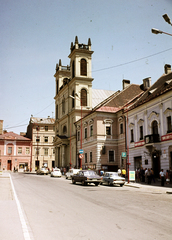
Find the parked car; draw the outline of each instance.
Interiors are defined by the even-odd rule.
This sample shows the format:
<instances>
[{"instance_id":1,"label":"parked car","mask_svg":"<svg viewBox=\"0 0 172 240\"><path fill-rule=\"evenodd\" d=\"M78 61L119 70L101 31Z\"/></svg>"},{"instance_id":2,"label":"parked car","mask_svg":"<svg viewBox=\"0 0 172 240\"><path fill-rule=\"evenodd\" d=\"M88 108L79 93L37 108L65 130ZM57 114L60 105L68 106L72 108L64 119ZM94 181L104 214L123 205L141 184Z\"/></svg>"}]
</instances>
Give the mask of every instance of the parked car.
<instances>
[{"instance_id":1,"label":"parked car","mask_svg":"<svg viewBox=\"0 0 172 240\"><path fill-rule=\"evenodd\" d=\"M62 175L62 174L59 168L54 168L50 175L52 177L61 177Z\"/></svg>"},{"instance_id":2,"label":"parked car","mask_svg":"<svg viewBox=\"0 0 172 240\"><path fill-rule=\"evenodd\" d=\"M122 187L125 183L125 178L119 176L118 173L119 172L106 172L102 178L102 182L101 182L102 184L115 185L120 185Z\"/></svg>"},{"instance_id":3,"label":"parked car","mask_svg":"<svg viewBox=\"0 0 172 240\"><path fill-rule=\"evenodd\" d=\"M81 170L79 169L70 169L66 174L66 179L71 179L71 177L75 174L76 174Z\"/></svg>"},{"instance_id":4,"label":"parked car","mask_svg":"<svg viewBox=\"0 0 172 240\"><path fill-rule=\"evenodd\" d=\"M44 175L48 175L49 171L48 168L41 168L37 170L37 174Z\"/></svg>"},{"instance_id":5,"label":"parked car","mask_svg":"<svg viewBox=\"0 0 172 240\"><path fill-rule=\"evenodd\" d=\"M95 171L89 170L80 170L78 173L72 176L72 183L75 184L77 182L81 182L83 186L88 184L89 183L93 183L97 186L99 185L101 181L101 177L94 172Z\"/></svg>"}]
</instances>

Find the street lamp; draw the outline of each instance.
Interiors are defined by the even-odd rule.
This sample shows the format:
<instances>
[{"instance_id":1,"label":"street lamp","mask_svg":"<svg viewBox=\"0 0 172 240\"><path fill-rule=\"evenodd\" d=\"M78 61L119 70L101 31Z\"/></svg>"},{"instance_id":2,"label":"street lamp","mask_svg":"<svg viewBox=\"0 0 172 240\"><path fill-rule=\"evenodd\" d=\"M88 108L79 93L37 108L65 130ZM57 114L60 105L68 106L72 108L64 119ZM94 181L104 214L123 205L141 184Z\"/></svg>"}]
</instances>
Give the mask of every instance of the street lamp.
<instances>
[{"instance_id":1,"label":"street lamp","mask_svg":"<svg viewBox=\"0 0 172 240\"><path fill-rule=\"evenodd\" d=\"M171 25L172 25L172 24L168 15L166 14L165 14L161 17L163 17L165 21Z\"/></svg>"},{"instance_id":2,"label":"street lamp","mask_svg":"<svg viewBox=\"0 0 172 240\"><path fill-rule=\"evenodd\" d=\"M153 28L151 29L152 33L157 34L162 34L162 33L172 36L172 34L165 32L162 31L158 29Z\"/></svg>"},{"instance_id":3,"label":"street lamp","mask_svg":"<svg viewBox=\"0 0 172 240\"><path fill-rule=\"evenodd\" d=\"M82 99L77 95L79 94L75 93L75 97L71 95L68 96L74 99L77 98L79 101L80 99L81 113L81 125L80 138L80 149L82 149ZM80 167L82 170L82 158L80 158Z\"/></svg>"},{"instance_id":4,"label":"street lamp","mask_svg":"<svg viewBox=\"0 0 172 240\"><path fill-rule=\"evenodd\" d=\"M163 34L161 33L166 34L172 36L172 34L165 32L162 31L158 29L152 28L151 30L153 34ZM161 17L165 18L163 19L172 26L171 20L170 19L168 15L166 14L165 14Z\"/></svg>"}]
</instances>

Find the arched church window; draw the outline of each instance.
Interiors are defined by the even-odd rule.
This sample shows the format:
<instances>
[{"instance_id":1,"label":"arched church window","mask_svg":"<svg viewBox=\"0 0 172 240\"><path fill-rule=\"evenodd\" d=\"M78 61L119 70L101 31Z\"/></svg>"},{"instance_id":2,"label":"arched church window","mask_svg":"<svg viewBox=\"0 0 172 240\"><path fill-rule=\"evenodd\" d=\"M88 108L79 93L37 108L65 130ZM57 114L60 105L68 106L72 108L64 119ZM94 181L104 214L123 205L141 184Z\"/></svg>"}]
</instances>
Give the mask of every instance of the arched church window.
<instances>
[{"instance_id":1,"label":"arched church window","mask_svg":"<svg viewBox=\"0 0 172 240\"><path fill-rule=\"evenodd\" d=\"M75 98L72 98L72 108L74 108L75 104ZM75 93L73 89L72 96L75 97Z\"/></svg>"},{"instance_id":2,"label":"arched church window","mask_svg":"<svg viewBox=\"0 0 172 240\"><path fill-rule=\"evenodd\" d=\"M76 77L75 76L75 61L73 61L72 64L72 78Z\"/></svg>"},{"instance_id":3,"label":"arched church window","mask_svg":"<svg viewBox=\"0 0 172 240\"><path fill-rule=\"evenodd\" d=\"M152 123L152 133L154 134L158 134L158 124L156 120L155 119Z\"/></svg>"},{"instance_id":4,"label":"arched church window","mask_svg":"<svg viewBox=\"0 0 172 240\"><path fill-rule=\"evenodd\" d=\"M87 61L85 59L81 59L81 66L80 64L81 69L80 69L82 77L83 76L87 76Z\"/></svg>"},{"instance_id":5,"label":"arched church window","mask_svg":"<svg viewBox=\"0 0 172 240\"><path fill-rule=\"evenodd\" d=\"M87 91L84 89L82 89L81 92L81 105L83 106L87 106Z\"/></svg>"},{"instance_id":6,"label":"arched church window","mask_svg":"<svg viewBox=\"0 0 172 240\"><path fill-rule=\"evenodd\" d=\"M67 129L66 125L64 126L63 127L63 134L67 133Z\"/></svg>"}]
</instances>

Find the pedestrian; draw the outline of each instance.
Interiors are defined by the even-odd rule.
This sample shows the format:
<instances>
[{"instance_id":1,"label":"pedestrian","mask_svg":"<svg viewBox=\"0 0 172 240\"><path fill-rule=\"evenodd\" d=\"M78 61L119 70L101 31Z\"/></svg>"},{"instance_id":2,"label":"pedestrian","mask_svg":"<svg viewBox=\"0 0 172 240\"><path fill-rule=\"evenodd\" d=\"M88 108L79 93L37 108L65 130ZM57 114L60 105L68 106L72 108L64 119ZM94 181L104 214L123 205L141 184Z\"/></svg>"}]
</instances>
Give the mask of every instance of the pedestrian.
<instances>
[{"instance_id":1,"label":"pedestrian","mask_svg":"<svg viewBox=\"0 0 172 240\"><path fill-rule=\"evenodd\" d=\"M161 182L161 186L164 186L165 177L165 173L164 173L163 169L161 169L160 176Z\"/></svg>"},{"instance_id":2,"label":"pedestrian","mask_svg":"<svg viewBox=\"0 0 172 240\"><path fill-rule=\"evenodd\" d=\"M136 171L136 181L139 182L140 182L140 171L139 167Z\"/></svg>"},{"instance_id":3,"label":"pedestrian","mask_svg":"<svg viewBox=\"0 0 172 240\"><path fill-rule=\"evenodd\" d=\"M147 183L150 184L151 184L151 172L149 167L146 174L147 176Z\"/></svg>"},{"instance_id":4,"label":"pedestrian","mask_svg":"<svg viewBox=\"0 0 172 240\"><path fill-rule=\"evenodd\" d=\"M151 182L153 180L155 184L155 181L154 172L152 168L151 169Z\"/></svg>"},{"instance_id":5,"label":"pedestrian","mask_svg":"<svg viewBox=\"0 0 172 240\"><path fill-rule=\"evenodd\" d=\"M169 184L170 180L169 174L169 170L167 170L166 173L166 184Z\"/></svg>"},{"instance_id":6,"label":"pedestrian","mask_svg":"<svg viewBox=\"0 0 172 240\"><path fill-rule=\"evenodd\" d=\"M141 181L144 182L145 182L145 172L142 166L140 174L141 176Z\"/></svg>"},{"instance_id":7,"label":"pedestrian","mask_svg":"<svg viewBox=\"0 0 172 240\"><path fill-rule=\"evenodd\" d=\"M118 175L121 176L121 169L119 167L118 171Z\"/></svg>"},{"instance_id":8,"label":"pedestrian","mask_svg":"<svg viewBox=\"0 0 172 240\"><path fill-rule=\"evenodd\" d=\"M124 167L122 170L122 177L125 178L126 176L126 171Z\"/></svg>"},{"instance_id":9,"label":"pedestrian","mask_svg":"<svg viewBox=\"0 0 172 240\"><path fill-rule=\"evenodd\" d=\"M170 166L169 174L170 176L169 175L170 179L170 183L172 183L172 170Z\"/></svg>"},{"instance_id":10,"label":"pedestrian","mask_svg":"<svg viewBox=\"0 0 172 240\"><path fill-rule=\"evenodd\" d=\"M145 170L145 183L148 182L147 175L147 173L148 169L146 167Z\"/></svg>"}]
</instances>

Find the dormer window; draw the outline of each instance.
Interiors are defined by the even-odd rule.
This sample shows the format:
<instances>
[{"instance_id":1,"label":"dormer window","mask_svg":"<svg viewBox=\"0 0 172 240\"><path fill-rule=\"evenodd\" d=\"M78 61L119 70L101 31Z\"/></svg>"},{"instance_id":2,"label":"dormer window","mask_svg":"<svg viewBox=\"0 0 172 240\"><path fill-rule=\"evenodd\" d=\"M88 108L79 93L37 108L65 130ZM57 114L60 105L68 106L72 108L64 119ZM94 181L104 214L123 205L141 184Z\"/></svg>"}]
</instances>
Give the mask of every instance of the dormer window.
<instances>
[{"instance_id":1,"label":"dormer window","mask_svg":"<svg viewBox=\"0 0 172 240\"><path fill-rule=\"evenodd\" d=\"M85 59L81 59L81 66L80 64L81 68L80 69L82 77L83 76L87 76L87 61Z\"/></svg>"}]
</instances>

